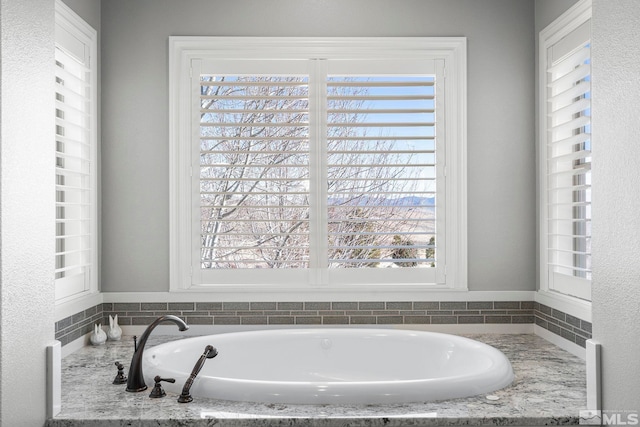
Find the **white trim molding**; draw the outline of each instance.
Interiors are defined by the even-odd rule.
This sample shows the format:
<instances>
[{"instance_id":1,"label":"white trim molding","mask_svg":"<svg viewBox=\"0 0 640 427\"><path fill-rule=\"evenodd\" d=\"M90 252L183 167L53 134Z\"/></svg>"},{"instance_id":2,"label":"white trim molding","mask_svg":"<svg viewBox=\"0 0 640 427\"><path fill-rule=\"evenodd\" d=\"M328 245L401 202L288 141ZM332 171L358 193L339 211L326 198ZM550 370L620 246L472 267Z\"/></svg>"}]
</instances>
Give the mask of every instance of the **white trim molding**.
<instances>
[{"instance_id":1,"label":"white trim molding","mask_svg":"<svg viewBox=\"0 0 640 427\"><path fill-rule=\"evenodd\" d=\"M91 296L99 290L99 272L100 264L99 253L98 198L99 153L98 116L98 33L61 0L55 0L56 94L56 168L56 190L65 198L56 201L56 220L67 227L57 231L57 237L72 240L63 247L56 247L56 260L63 259L62 264L57 266L55 283L56 295L56 307ZM65 211L59 214L58 209Z\"/></svg>"},{"instance_id":2,"label":"white trim molding","mask_svg":"<svg viewBox=\"0 0 640 427\"><path fill-rule=\"evenodd\" d=\"M302 300L362 300L372 295L377 301L395 298L420 300L441 292L468 291L467 263L466 92L466 37L367 38L337 38L169 37L170 166L170 293L188 293L187 300L215 291L217 297L238 301L255 300L275 301L288 300L293 296ZM214 276L209 269L200 269L200 244L195 245L194 218L195 203L193 194L194 122L191 111L194 107L201 111L192 96L197 90L191 78L203 64L219 70L221 60L226 62L258 60L277 71L278 61L287 62L317 61L321 60L363 60L389 64L405 61L430 61L441 69L446 100L443 104L444 126L440 123L444 139L442 179L445 184L439 184L444 208L436 229L443 237L439 246L445 260L419 277L406 271L381 271L367 271L360 269L357 279L349 269L327 269L326 264L320 261L306 269L279 269L277 279L271 269L218 270ZM327 277L337 278L332 284Z\"/></svg>"},{"instance_id":3,"label":"white trim molding","mask_svg":"<svg viewBox=\"0 0 640 427\"><path fill-rule=\"evenodd\" d=\"M102 292L103 303L136 303L171 302L175 303L186 302L286 302L321 302L330 301L327 295L321 292L297 293L269 293L260 297L244 292L218 292L214 294L207 292L187 292L183 293L167 292ZM344 293L338 301L414 301L482 302L487 301L533 301L536 293L532 291L443 291L439 292L419 293L408 292L406 293L398 292L388 295L374 292L358 293Z\"/></svg>"},{"instance_id":4,"label":"white trim molding","mask_svg":"<svg viewBox=\"0 0 640 427\"><path fill-rule=\"evenodd\" d=\"M554 134L553 132L576 132L581 121L576 118L555 118L561 125L551 123L551 115L564 114L568 109L561 103L552 114L550 110L551 88L550 81L552 73L557 74L570 72L565 63L551 65L566 59L572 65L575 57L579 58L582 64L580 68L589 69L582 51L588 56L588 50L585 46L590 37L591 0L581 0L540 32L538 52L539 65L538 76L539 85L538 92L538 137L537 146L538 166L539 270L541 298L552 303L546 305L557 304L580 307L581 303L573 304L563 297L555 297L564 294L578 302L591 300L591 279L586 276L590 270L589 262L583 258L589 256L590 248L585 242L584 247L576 246L576 237L589 236L588 228L589 216L584 213L577 215L575 211L578 202L585 204L591 203L589 198L577 200L575 194L579 190L586 193L586 187L590 187L590 182L576 182L573 175L564 180L571 179L573 183L564 181L560 184L548 178L554 173L554 180L559 180L558 176L572 172L577 176L580 171L566 164L567 150L574 150L575 161L580 160L582 166L589 166L590 147L576 151L577 144L565 134ZM590 90L590 84L583 75L580 79L581 84L572 88ZM555 83L575 85L575 81L556 77ZM562 253L563 263L550 259L551 248L557 256ZM588 120L582 126L579 136L589 134ZM566 102L573 102L581 107L579 114L591 109L569 98ZM573 217L567 218L557 214L552 218L549 212L563 208L562 215ZM553 97L554 102L571 92L562 87L562 95ZM563 166L551 171L549 165L553 161ZM588 101L588 96L582 92L577 97L586 97L580 101ZM555 196L554 205L549 204L551 195ZM571 244L569 237L573 237L573 247L564 247ZM553 271L555 268L564 269L562 273ZM580 224L585 230L575 231ZM549 146L553 140L553 151ZM586 115L579 119L589 119ZM581 172L584 176L590 172ZM557 243L561 238L564 243ZM589 167L582 171L590 171ZM557 263L554 268L551 263Z\"/></svg>"}]
</instances>

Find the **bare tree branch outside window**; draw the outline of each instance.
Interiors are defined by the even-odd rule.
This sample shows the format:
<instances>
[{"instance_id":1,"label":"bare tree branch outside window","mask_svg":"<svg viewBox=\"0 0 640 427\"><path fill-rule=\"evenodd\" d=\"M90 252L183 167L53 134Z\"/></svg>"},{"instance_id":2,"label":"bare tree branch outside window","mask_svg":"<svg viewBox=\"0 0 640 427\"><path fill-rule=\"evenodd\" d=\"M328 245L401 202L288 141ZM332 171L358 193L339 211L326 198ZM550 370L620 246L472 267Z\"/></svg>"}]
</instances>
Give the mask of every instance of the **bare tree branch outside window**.
<instances>
[{"instance_id":1,"label":"bare tree branch outside window","mask_svg":"<svg viewBox=\"0 0 640 427\"><path fill-rule=\"evenodd\" d=\"M318 150L311 144L325 144L327 175L319 178L326 182L327 236L329 266L333 268L435 267L435 160L433 90L433 78L362 78L346 77L330 78L327 82L326 134L316 142L310 141L309 82L307 77L257 76L202 76L201 81L200 166L201 264L204 269L261 268L307 268L310 260L310 157ZM410 254L399 260L400 253Z\"/></svg>"}]
</instances>

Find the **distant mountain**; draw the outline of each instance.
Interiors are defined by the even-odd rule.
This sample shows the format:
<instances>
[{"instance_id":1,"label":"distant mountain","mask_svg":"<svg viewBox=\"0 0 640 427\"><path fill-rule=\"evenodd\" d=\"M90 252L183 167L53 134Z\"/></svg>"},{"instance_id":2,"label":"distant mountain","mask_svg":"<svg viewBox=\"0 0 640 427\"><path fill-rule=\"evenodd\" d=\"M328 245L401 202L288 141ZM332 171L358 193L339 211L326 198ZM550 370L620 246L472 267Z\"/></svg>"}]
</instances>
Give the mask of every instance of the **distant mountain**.
<instances>
[{"instance_id":1,"label":"distant mountain","mask_svg":"<svg viewBox=\"0 0 640 427\"><path fill-rule=\"evenodd\" d=\"M435 207L435 197L425 197L409 196L396 199L388 199L386 204L392 206L408 206L431 207Z\"/></svg>"},{"instance_id":2,"label":"distant mountain","mask_svg":"<svg viewBox=\"0 0 640 427\"><path fill-rule=\"evenodd\" d=\"M342 205L347 204L355 206L404 206L427 207L435 207L435 197L405 196L407 197L393 198L381 198L361 197L350 201L346 204L344 199L337 197L330 198L328 201L329 206Z\"/></svg>"}]
</instances>

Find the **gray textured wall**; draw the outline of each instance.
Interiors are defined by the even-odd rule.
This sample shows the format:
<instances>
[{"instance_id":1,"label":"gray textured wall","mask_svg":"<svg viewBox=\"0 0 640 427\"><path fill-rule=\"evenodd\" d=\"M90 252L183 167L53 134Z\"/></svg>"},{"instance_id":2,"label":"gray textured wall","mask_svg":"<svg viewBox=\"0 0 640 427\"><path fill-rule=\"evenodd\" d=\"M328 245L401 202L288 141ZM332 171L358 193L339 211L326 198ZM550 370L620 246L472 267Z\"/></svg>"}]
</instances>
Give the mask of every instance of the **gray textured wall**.
<instances>
[{"instance_id":1,"label":"gray textured wall","mask_svg":"<svg viewBox=\"0 0 640 427\"><path fill-rule=\"evenodd\" d=\"M640 198L640 169L637 162L640 157L638 110L640 106L640 52L638 48L640 41L640 4L635 0L594 0L592 23L592 100L593 184L593 337L603 345L602 354L603 403L605 410L620 413L622 423L627 421L627 415L618 411L633 411L637 416L640 412L640 387L638 379L640 368L640 266L637 259L640 252Z\"/></svg>"},{"instance_id":2,"label":"gray textured wall","mask_svg":"<svg viewBox=\"0 0 640 427\"><path fill-rule=\"evenodd\" d=\"M3 0L0 4L0 280L0 426L41 427L46 419L46 370L45 347L54 340L54 304L55 218L54 87L53 73L54 53L54 2L49 0Z\"/></svg>"},{"instance_id":3,"label":"gray textured wall","mask_svg":"<svg viewBox=\"0 0 640 427\"><path fill-rule=\"evenodd\" d=\"M469 287L473 290L535 290L535 278L534 45L534 1L505 0L271 0L258 2L249 0L110 0L102 3L102 271L102 291L165 291L169 290L168 73L168 37L174 35L275 36L468 36L468 145Z\"/></svg>"}]
</instances>

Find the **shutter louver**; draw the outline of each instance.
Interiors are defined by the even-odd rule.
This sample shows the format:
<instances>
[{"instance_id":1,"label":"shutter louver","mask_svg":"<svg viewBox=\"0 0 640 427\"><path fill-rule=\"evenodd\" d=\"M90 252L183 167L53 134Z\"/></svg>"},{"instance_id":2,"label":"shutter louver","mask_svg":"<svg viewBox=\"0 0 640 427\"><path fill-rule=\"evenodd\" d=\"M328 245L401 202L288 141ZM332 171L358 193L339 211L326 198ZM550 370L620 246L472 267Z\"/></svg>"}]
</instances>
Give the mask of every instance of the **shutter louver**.
<instances>
[{"instance_id":1,"label":"shutter louver","mask_svg":"<svg viewBox=\"0 0 640 427\"><path fill-rule=\"evenodd\" d=\"M328 259L329 267L424 267L435 266L436 153L435 136L435 98L433 77L372 76L368 77L328 76L327 81L327 161Z\"/></svg>"},{"instance_id":2,"label":"shutter louver","mask_svg":"<svg viewBox=\"0 0 640 427\"><path fill-rule=\"evenodd\" d=\"M56 262L55 278L76 281L75 289L84 291L92 258L92 196L93 189L91 163L92 155L91 136L92 132L90 70L84 61L56 46L55 52L56 106Z\"/></svg>"},{"instance_id":3,"label":"shutter louver","mask_svg":"<svg viewBox=\"0 0 640 427\"><path fill-rule=\"evenodd\" d=\"M201 269L308 268L309 258L309 90L308 78L295 76L222 76L202 75L200 79L200 159L199 170L201 234Z\"/></svg>"},{"instance_id":4,"label":"shutter louver","mask_svg":"<svg viewBox=\"0 0 640 427\"><path fill-rule=\"evenodd\" d=\"M554 62L548 70L548 116L549 124L547 152L548 242L548 260L550 273L591 280L591 173L590 106L590 48L587 42L585 45Z\"/></svg>"}]
</instances>

